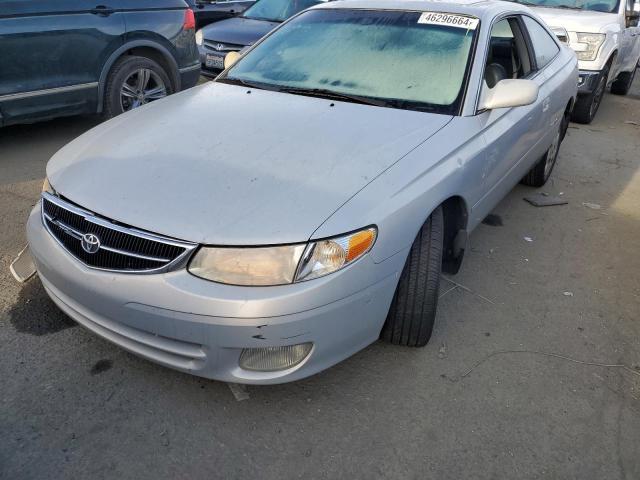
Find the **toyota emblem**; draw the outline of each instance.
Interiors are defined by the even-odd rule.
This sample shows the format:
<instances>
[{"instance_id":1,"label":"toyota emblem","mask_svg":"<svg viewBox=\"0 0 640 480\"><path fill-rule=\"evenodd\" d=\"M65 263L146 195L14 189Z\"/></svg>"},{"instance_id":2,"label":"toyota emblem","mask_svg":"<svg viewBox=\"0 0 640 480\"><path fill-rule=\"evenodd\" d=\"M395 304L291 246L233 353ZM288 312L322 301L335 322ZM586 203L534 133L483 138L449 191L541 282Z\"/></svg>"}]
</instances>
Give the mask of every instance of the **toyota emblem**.
<instances>
[{"instance_id":1,"label":"toyota emblem","mask_svg":"<svg viewBox=\"0 0 640 480\"><path fill-rule=\"evenodd\" d=\"M81 246L84 251L90 254L96 253L100 248L100 240L96 235L91 233L87 233L82 236L81 241Z\"/></svg>"}]
</instances>

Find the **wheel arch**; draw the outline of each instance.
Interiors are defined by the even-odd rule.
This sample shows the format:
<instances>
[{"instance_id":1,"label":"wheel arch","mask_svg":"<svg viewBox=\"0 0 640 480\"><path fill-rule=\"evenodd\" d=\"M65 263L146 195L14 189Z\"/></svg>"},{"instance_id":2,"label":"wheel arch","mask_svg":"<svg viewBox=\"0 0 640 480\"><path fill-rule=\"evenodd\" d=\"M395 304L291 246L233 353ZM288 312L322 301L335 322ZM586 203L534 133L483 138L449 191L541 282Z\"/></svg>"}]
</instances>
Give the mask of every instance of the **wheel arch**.
<instances>
[{"instance_id":1,"label":"wheel arch","mask_svg":"<svg viewBox=\"0 0 640 480\"><path fill-rule=\"evenodd\" d=\"M180 91L180 77L178 64L171 53L166 47L151 40L138 39L128 42L113 52L104 65L99 78L98 93L98 113L102 113L104 106L104 94L108 75L116 61L124 56L131 55L136 55L149 58L157 62L165 71L171 80L174 91Z\"/></svg>"},{"instance_id":2,"label":"wheel arch","mask_svg":"<svg viewBox=\"0 0 640 480\"><path fill-rule=\"evenodd\" d=\"M455 195L448 198L439 205L443 211L444 226L443 239L443 250L442 269L444 273L454 274L459 271L466 248L468 238L467 227L469 215L467 205L463 197Z\"/></svg>"}]
</instances>

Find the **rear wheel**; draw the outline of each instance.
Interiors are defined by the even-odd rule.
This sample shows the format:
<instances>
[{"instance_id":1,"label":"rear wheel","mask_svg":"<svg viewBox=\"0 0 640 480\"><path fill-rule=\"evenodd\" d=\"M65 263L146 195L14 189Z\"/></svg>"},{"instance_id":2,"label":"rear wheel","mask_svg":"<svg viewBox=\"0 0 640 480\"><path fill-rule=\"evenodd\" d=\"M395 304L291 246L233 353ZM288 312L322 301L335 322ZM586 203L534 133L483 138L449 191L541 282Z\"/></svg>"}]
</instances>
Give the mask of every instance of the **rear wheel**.
<instances>
[{"instance_id":1,"label":"rear wheel","mask_svg":"<svg viewBox=\"0 0 640 480\"><path fill-rule=\"evenodd\" d=\"M426 345L431 336L435 320L442 263L444 221L442 207L437 207L422 227L413 243L403 270L384 326L381 333L381 338L393 344L399 345L419 347Z\"/></svg>"},{"instance_id":2,"label":"rear wheel","mask_svg":"<svg viewBox=\"0 0 640 480\"><path fill-rule=\"evenodd\" d=\"M635 67L631 72L624 72L619 74L617 79L612 83L611 88L611 93L618 95L627 95L630 89L634 79L636 71Z\"/></svg>"},{"instance_id":3,"label":"rear wheel","mask_svg":"<svg viewBox=\"0 0 640 480\"><path fill-rule=\"evenodd\" d=\"M571 118L574 121L578 123L587 124L591 123L596 114L606 90L608 79L609 69L608 65L601 75L598 84L594 90L594 91L589 94L578 96Z\"/></svg>"},{"instance_id":4,"label":"rear wheel","mask_svg":"<svg viewBox=\"0 0 640 480\"><path fill-rule=\"evenodd\" d=\"M561 143L568 127L570 114L566 112L553 139L552 143L547 151L541 159L531 169L520 182L526 185L536 187L541 187L547 182L555 165Z\"/></svg>"},{"instance_id":5,"label":"rear wheel","mask_svg":"<svg viewBox=\"0 0 640 480\"><path fill-rule=\"evenodd\" d=\"M109 73L105 89L104 112L105 117L110 118L148 103L165 97L174 92L167 74L159 64L149 58L137 56L125 56L118 60Z\"/></svg>"}]
</instances>

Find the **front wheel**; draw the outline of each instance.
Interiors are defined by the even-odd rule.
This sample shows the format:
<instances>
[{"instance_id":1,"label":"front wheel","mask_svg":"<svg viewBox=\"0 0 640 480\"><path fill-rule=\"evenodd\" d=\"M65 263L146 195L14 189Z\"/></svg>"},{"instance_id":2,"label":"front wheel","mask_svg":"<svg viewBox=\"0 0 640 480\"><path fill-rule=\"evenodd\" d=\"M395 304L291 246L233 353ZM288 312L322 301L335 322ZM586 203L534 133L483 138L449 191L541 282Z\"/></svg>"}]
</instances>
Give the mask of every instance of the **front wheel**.
<instances>
[{"instance_id":1,"label":"front wheel","mask_svg":"<svg viewBox=\"0 0 640 480\"><path fill-rule=\"evenodd\" d=\"M393 344L399 345L419 347L426 345L431 336L435 320L442 263L444 221L442 207L437 207L422 227L413 243L404 267L385 323L381 333L381 338Z\"/></svg>"},{"instance_id":2,"label":"front wheel","mask_svg":"<svg viewBox=\"0 0 640 480\"><path fill-rule=\"evenodd\" d=\"M109 73L105 89L104 107L104 114L106 118L110 118L148 103L165 97L174 92L167 74L159 64L149 58L137 56L125 56L118 60Z\"/></svg>"},{"instance_id":3,"label":"front wheel","mask_svg":"<svg viewBox=\"0 0 640 480\"><path fill-rule=\"evenodd\" d=\"M571 118L574 121L578 123L587 124L591 123L595 116L598 110L605 93L608 80L609 68L607 66L600 76L598 84L594 90L594 91L589 94L578 96Z\"/></svg>"}]
</instances>

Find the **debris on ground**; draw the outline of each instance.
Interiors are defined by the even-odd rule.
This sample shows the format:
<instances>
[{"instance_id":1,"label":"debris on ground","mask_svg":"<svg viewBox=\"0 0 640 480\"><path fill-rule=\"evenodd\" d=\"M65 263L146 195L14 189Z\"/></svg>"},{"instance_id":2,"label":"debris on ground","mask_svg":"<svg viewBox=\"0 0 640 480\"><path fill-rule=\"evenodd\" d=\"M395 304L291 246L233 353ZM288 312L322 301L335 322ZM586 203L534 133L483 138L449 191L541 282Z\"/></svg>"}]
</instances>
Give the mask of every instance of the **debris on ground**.
<instances>
[{"instance_id":1,"label":"debris on ground","mask_svg":"<svg viewBox=\"0 0 640 480\"><path fill-rule=\"evenodd\" d=\"M440 359L444 359L446 356L446 344L444 343L442 343L440 348L439 349L438 356Z\"/></svg>"},{"instance_id":2,"label":"debris on ground","mask_svg":"<svg viewBox=\"0 0 640 480\"><path fill-rule=\"evenodd\" d=\"M573 292L569 291L565 291L564 290L563 295L568 297L572 297L574 296Z\"/></svg>"},{"instance_id":3,"label":"debris on ground","mask_svg":"<svg viewBox=\"0 0 640 480\"><path fill-rule=\"evenodd\" d=\"M587 202L583 202L582 205L588 208L596 210L600 210L602 207L601 205L594 203Z\"/></svg>"},{"instance_id":4,"label":"debris on ground","mask_svg":"<svg viewBox=\"0 0 640 480\"><path fill-rule=\"evenodd\" d=\"M524 240L528 242L533 242L533 239L530 237L526 236L522 238L524 239Z\"/></svg>"},{"instance_id":5,"label":"debris on ground","mask_svg":"<svg viewBox=\"0 0 640 480\"><path fill-rule=\"evenodd\" d=\"M524 198L524 200L534 206L539 207L559 205L568 204L567 200L558 196L552 196L542 192ZM563 196L563 192L559 194Z\"/></svg>"},{"instance_id":6,"label":"debris on ground","mask_svg":"<svg viewBox=\"0 0 640 480\"><path fill-rule=\"evenodd\" d=\"M628 120L623 123L631 125L640 126L640 123L636 122L637 121L632 121Z\"/></svg>"},{"instance_id":7,"label":"debris on ground","mask_svg":"<svg viewBox=\"0 0 640 480\"><path fill-rule=\"evenodd\" d=\"M491 304L495 305L495 302L486 297L475 292L469 288L461 284L456 282L445 276L440 277L446 281L450 283L456 287L461 289L487 302Z\"/></svg>"},{"instance_id":8,"label":"debris on ground","mask_svg":"<svg viewBox=\"0 0 640 480\"><path fill-rule=\"evenodd\" d=\"M246 385L244 385L233 383L228 383L229 388L233 394L236 400L239 401L247 400L250 398L247 389Z\"/></svg>"}]
</instances>

